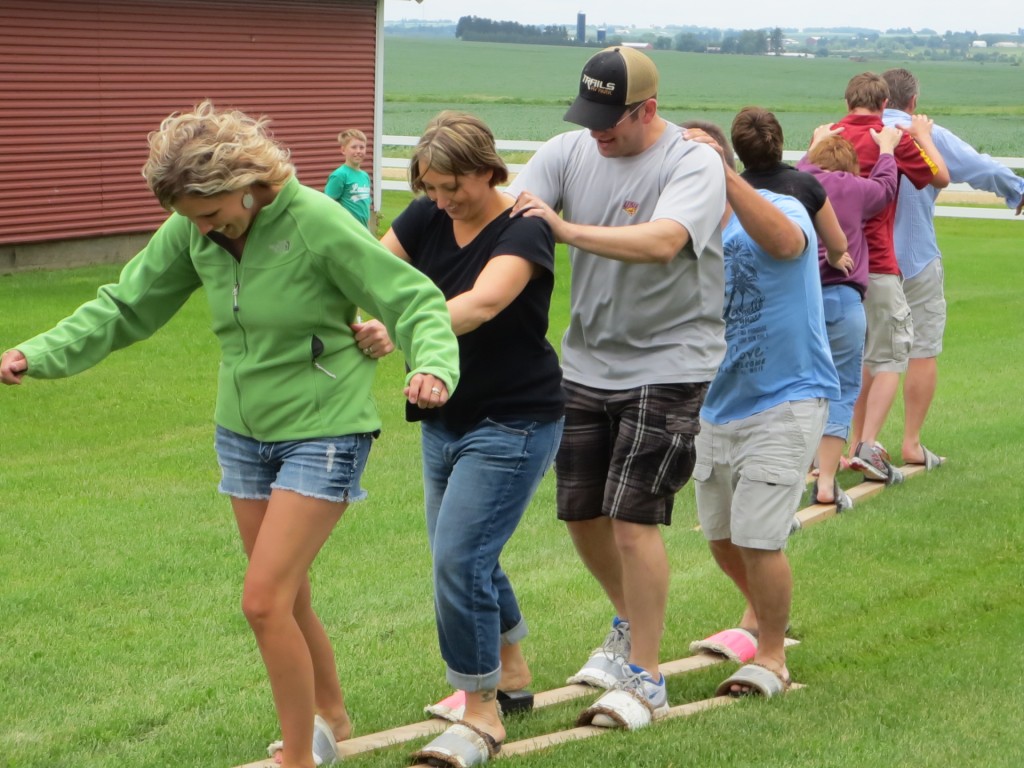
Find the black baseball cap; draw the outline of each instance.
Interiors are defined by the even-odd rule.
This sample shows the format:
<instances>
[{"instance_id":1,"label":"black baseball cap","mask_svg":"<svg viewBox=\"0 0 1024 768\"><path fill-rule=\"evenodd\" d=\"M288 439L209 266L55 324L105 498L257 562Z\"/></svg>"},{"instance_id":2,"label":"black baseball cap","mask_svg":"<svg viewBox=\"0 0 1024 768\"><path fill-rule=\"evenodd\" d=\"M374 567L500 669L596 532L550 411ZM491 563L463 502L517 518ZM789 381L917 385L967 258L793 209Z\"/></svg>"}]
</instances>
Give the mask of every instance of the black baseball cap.
<instances>
[{"instance_id":1,"label":"black baseball cap","mask_svg":"<svg viewBox=\"0 0 1024 768\"><path fill-rule=\"evenodd\" d=\"M656 96L658 85L658 72L652 60L636 49L624 46L615 46L600 51L589 59L582 70L578 96L564 116L564 120L580 125L591 130L606 130L615 126L622 118L627 105L638 103Z\"/></svg>"}]
</instances>

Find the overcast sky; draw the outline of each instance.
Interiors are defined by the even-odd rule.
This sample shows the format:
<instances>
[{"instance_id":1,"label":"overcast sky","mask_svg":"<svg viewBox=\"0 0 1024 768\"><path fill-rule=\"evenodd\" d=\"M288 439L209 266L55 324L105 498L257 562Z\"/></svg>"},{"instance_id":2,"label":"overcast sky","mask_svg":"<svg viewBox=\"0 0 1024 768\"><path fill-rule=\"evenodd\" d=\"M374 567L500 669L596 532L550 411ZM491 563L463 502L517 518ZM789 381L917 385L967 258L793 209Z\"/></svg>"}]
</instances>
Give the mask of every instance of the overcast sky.
<instances>
[{"instance_id":1,"label":"overcast sky","mask_svg":"<svg viewBox=\"0 0 1024 768\"><path fill-rule=\"evenodd\" d=\"M1024 9L1010 0L857 0L841 2L820 2L816 0L792 0L768 2L764 0L737 0L699 4L669 0L572 0L518 0L484 3L467 0L385 0L385 19L455 20L467 15L539 25L555 24L575 27L577 12L585 13L588 25L627 26L678 25L746 29L781 26L799 28L853 26L883 30L891 28L934 29L940 34L948 30L1015 34L1024 24Z\"/></svg>"}]
</instances>

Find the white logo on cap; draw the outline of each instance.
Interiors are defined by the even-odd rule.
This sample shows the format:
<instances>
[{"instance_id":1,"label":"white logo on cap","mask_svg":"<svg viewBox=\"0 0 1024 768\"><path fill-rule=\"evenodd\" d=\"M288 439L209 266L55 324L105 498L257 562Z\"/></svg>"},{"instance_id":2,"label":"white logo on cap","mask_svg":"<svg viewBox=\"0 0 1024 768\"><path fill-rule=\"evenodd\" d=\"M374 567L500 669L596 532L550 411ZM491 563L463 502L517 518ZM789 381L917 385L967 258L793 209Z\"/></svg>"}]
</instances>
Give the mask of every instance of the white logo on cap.
<instances>
[{"instance_id":1,"label":"white logo on cap","mask_svg":"<svg viewBox=\"0 0 1024 768\"><path fill-rule=\"evenodd\" d=\"M598 79L582 74L582 84L586 86L591 91L597 91L607 93L613 93L615 89L615 83L613 82L606 83Z\"/></svg>"}]
</instances>

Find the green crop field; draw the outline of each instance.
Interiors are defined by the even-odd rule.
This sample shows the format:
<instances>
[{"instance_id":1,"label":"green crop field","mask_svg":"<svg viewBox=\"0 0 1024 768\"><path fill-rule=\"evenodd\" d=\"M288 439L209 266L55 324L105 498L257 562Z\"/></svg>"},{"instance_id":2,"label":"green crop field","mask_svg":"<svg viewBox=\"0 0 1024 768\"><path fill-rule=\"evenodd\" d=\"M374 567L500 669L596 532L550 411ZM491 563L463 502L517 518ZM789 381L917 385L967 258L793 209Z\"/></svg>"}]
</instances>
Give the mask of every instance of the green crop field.
<instances>
[{"instance_id":1,"label":"green crop field","mask_svg":"<svg viewBox=\"0 0 1024 768\"><path fill-rule=\"evenodd\" d=\"M880 72L895 66L905 66L917 74L922 84L921 109L983 151L999 156L1024 156L1024 132L1019 128L1024 111L1024 69L1004 64L965 62L852 61L838 58L810 59L720 55L651 51L662 75L659 100L663 114L671 120L708 119L727 127L740 107L756 104L776 111L786 133L787 149L803 149L814 127L844 114L843 92L850 77L865 70ZM486 120L500 139L540 141L571 127L561 117L574 96L580 68L592 50L567 47L494 44L389 38L385 41L385 87L384 134L419 135L428 119L442 109L465 109Z\"/></svg>"}]
</instances>

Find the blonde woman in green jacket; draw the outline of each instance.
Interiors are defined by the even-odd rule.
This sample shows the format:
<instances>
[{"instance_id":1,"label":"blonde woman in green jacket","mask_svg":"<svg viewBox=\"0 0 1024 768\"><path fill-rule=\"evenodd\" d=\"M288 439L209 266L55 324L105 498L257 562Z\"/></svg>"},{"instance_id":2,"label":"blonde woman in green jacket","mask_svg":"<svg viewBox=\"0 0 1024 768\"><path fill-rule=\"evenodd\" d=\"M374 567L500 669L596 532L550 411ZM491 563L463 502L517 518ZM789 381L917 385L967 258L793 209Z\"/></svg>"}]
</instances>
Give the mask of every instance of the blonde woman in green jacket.
<instances>
[{"instance_id":1,"label":"blonde woman in green jacket","mask_svg":"<svg viewBox=\"0 0 1024 768\"><path fill-rule=\"evenodd\" d=\"M458 382L458 345L442 293L415 268L395 258L351 217L338 217L335 201L297 182L288 152L269 137L266 118L256 119L202 102L191 113L170 115L149 137L150 156L142 172L161 205L173 212L145 248L124 267L117 283L100 287L97 296L52 329L2 353L0 382L19 385L25 376L45 379L71 376L96 364L112 352L154 334L200 286L205 290L222 353L215 414L217 455L223 475L218 489L229 496L248 560L241 604L266 664L283 737L270 748L285 768L308 768L337 760L335 741L349 737L351 728L328 636L311 607L308 569L349 503L366 498L359 480L380 421L370 394L377 358L391 349L385 329L407 357L410 370L404 391L407 402L426 409L443 405ZM356 323L357 306L366 309L383 323Z\"/></svg>"}]
</instances>

